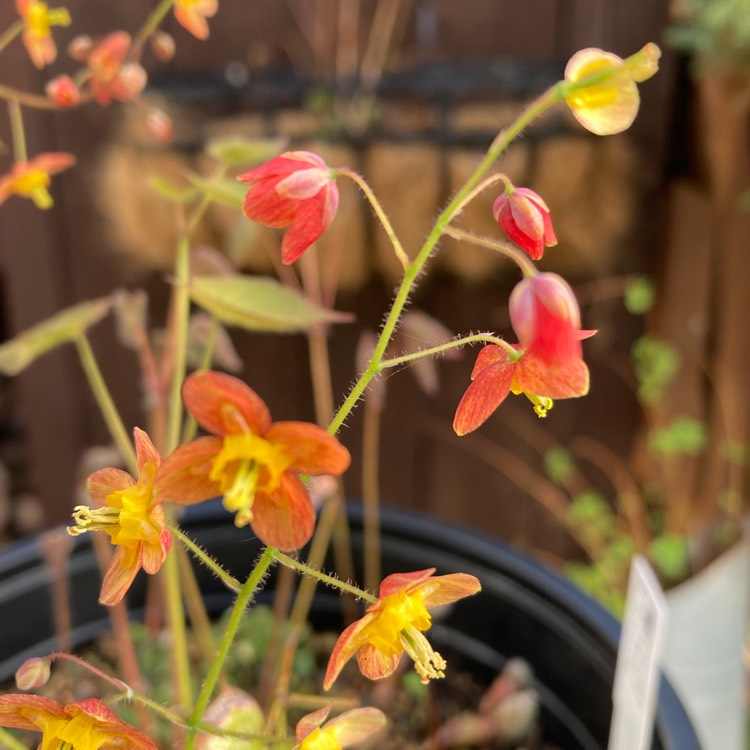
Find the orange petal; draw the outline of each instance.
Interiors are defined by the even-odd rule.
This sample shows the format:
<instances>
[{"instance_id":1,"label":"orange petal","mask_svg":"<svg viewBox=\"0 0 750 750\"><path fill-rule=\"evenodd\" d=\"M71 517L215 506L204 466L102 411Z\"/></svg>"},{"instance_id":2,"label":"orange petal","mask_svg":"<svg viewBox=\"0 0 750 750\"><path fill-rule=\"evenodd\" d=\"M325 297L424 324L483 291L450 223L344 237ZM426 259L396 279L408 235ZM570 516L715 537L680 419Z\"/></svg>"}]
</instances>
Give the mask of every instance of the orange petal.
<instances>
[{"instance_id":1,"label":"orange petal","mask_svg":"<svg viewBox=\"0 0 750 750\"><path fill-rule=\"evenodd\" d=\"M56 174L72 166L76 163L76 157L72 154L65 152L45 152L35 157L29 162L29 166L42 171L50 175Z\"/></svg>"},{"instance_id":2,"label":"orange petal","mask_svg":"<svg viewBox=\"0 0 750 750\"><path fill-rule=\"evenodd\" d=\"M63 706L58 702L52 699L36 695L20 694L8 694L0 696L0 726L35 731L40 731L42 727L32 722L29 717L43 714L39 718L45 720L66 718Z\"/></svg>"},{"instance_id":3,"label":"orange petal","mask_svg":"<svg viewBox=\"0 0 750 750\"><path fill-rule=\"evenodd\" d=\"M128 748L128 750L158 750L156 745L149 738L134 727L119 718L100 700L95 697L64 706L65 712L72 719L81 714L86 714L95 720L94 730L99 734L107 736L102 747L115 747Z\"/></svg>"},{"instance_id":4,"label":"orange petal","mask_svg":"<svg viewBox=\"0 0 750 750\"><path fill-rule=\"evenodd\" d=\"M425 607L430 608L452 603L462 598L478 593L481 589L481 585L478 579L474 576L462 573L455 573L431 578L419 587L419 591L422 595Z\"/></svg>"},{"instance_id":5,"label":"orange petal","mask_svg":"<svg viewBox=\"0 0 750 750\"><path fill-rule=\"evenodd\" d=\"M222 437L204 436L180 446L162 461L154 482L155 494L165 500L184 505L192 505L217 496L220 492L219 484L209 478L212 460L221 449L223 442Z\"/></svg>"},{"instance_id":6,"label":"orange petal","mask_svg":"<svg viewBox=\"0 0 750 750\"><path fill-rule=\"evenodd\" d=\"M494 348L502 352L504 358L497 352L491 352L485 355L485 359L498 357L497 362L483 367L478 373L464 394L457 408L453 424L454 431L460 436L464 435L476 429L486 421L508 395L518 362L509 362L507 353L500 346ZM475 369L475 374L480 363L479 357Z\"/></svg>"},{"instance_id":7,"label":"orange petal","mask_svg":"<svg viewBox=\"0 0 750 750\"><path fill-rule=\"evenodd\" d=\"M412 589L428 580L435 572L435 567L422 570L405 573L398 573L389 575L381 582L379 590L379 597L380 599L393 594L403 589Z\"/></svg>"},{"instance_id":8,"label":"orange petal","mask_svg":"<svg viewBox=\"0 0 750 750\"><path fill-rule=\"evenodd\" d=\"M384 727L388 721L385 714L377 708L367 707L352 709L341 714L325 724L327 730L333 730L335 739L343 749L363 742Z\"/></svg>"},{"instance_id":9,"label":"orange petal","mask_svg":"<svg viewBox=\"0 0 750 750\"><path fill-rule=\"evenodd\" d=\"M186 378L182 391L183 399L186 407L204 429L216 435L237 434L250 431L263 436L271 425L271 417L265 402L248 386L242 381L232 376L213 371L200 371Z\"/></svg>"},{"instance_id":10,"label":"orange petal","mask_svg":"<svg viewBox=\"0 0 750 750\"><path fill-rule=\"evenodd\" d=\"M134 430L134 439L137 457L138 470L142 470L145 463L150 462L154 463L158 466L160 462L161 458L152 441L146 432L136 427Z\"/></svg>"},{"instance_id":11,"label":"orange petal","mask_svg":"<svg viewBox=\"0 0 750 750\"><path fill-rule=\"evenodd\" d=\"M332 705L330 703L318 710L302 717L298 722L295 729L295 737L298 744L313 731L322 725L329 715Z\"/></svg>"},{"instance_id":12,"label":"orange petal","mask_svg":"<svg viewBox=\"0 0 750 750\"><path fill-rule=\"evenodd\" d=\"M373 680L385 678L394 672L398 664L403 653L392 656L387 656L370 644L366 644L359 649L357 655L358 665L363 675Z\"/></svg>"},{"instance_id":13,"label":"orange petal","mask_svg":"<svg viewBox=\"0 0 750 750\"><path fill-rule=\"evenodd\" d=\"M109 568L103 580L99 601L106 606L114 606L120 603L133 581L141 566L141 562L138 547L126 547L118 546Z\"/></svg>"},{"instance_id":14,"label":"orange petal","mask_svg":"<svg viewBox=\"0 0 750 750\"><path fill-rule=\"evenodd\" d=\"M559 399L579 397L587 394L589 389L589 370L582 359L574 359L564 366L552 367L533 356L524 356L517 364L514 379L514 387L527 393L550 398L554 400Z\"/></svg>"},{"instance_id":15,"label":"orange petal","mask_svg":"<svg viewBox=\"0 0 750 750\"><path fill-rule=\"evenodd\" d=\"M114 468L106 468L97 471L90 475L87 481L87 490L95 507L99 507L103 506L108 495L114 492L126 489L136 484L136 480L128 473L120 469Z\"/></svg>"},{"instance_id":16,"label":"orange petal","mask_svg":"<svg viewBox=\"0 0 750 750\"><path fill-rule=\"evenodd\" d=\"M299 472L312 475L327 474L340 475L348 468L351 459L348 450L324 430L316 425L310 423L289 421L291 422L275 422L263 437L272 443L283 445L285 454L291 461L291 468Z\"/></svg>"},{"instance_id":17,"label":"orange petal","mask_svg":"<svg viewBox=\"0 0 750 750\"><path fill-rule=\"evenodd\" d=\"M286 472L282 475L279 487L273 493L257 492L253 506L254 518L251 524L253 530L264 544L287 550L299 549L311 538L315 523L315 516L312 503L302 482L292 472Z\"/></svg>"},{"instance_id":18,"label":"orange petal","mask_svg":"<svg viewBox=\"0 0 750 750\"><path fill-rule=\"evenodd\" d=\"M161 533L158 545L154 545L143 543L142 548L142 568L149 574L154 574L158 572L163 564L172 546L172 534L166 527Z\"/></svg>"},{"instance_id":19,"label":"orange petal","mask_svg":"<svg viewBox=\"0 0 750 750\"><path fill-rule=\"evenodd\" d=\"M338 207L339 199L339 194L335 184L331 184L319 192L316 196L300 202L292 223L282 242L282 262L287 265L292 264L321 236L333 221Z\"/></svg>"},{"instance_id":20,"label":"orange petal","mask_svg":"<svg viewBox=\"0 0 750 750\"><path fill-rule=\"evenodd\" d=\"M323 685L324 690L329 690L345 665L349 661L356 651L358 647L356 640L356 635L374 619L374 614L368 613L361 618L348 626L341 634L336 643L329 659Z\"/></svg>"}]
</instances>

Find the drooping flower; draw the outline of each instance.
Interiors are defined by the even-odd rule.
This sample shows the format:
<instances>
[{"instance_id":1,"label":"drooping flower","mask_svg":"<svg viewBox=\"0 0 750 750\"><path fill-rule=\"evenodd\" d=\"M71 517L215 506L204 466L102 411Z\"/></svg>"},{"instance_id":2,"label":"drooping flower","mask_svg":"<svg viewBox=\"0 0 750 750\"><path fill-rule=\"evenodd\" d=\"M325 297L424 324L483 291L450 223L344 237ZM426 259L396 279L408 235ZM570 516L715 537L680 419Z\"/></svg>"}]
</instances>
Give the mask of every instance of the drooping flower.
<instances>
[{"instance_id":1,"label":"drooping flower","mask_svg":"<svg viewBox=\"0 0 750 750\"><path fill-rule=\"evenodd\" d=\"M386 677L394 671L404 651L414 661L416 670L423 682L444 677L445 661L431 646L424 633L432 625L429 609L454 602L482 590L477 577L462 573L434 576L435 568L389 575L381 583L378 601L369 606L364 616L346 628L339 638L330 657L324 681L324 689L329 690L345 664L356 654L359 667L363 675L373 680Z\"/></svg>"},{"instance_id":2,"label":"drooping flower","mask_svg":"<svg viewBox=\"0 0 750 750\"><path fill-rule=\"evenodd\" d=\"M251 388L237 378L219 372L201 371L187 377L183 387L183 399L187 409L210 435L198 438L177 448L162 464L157 483L158 493L173 502L190 505L222 494L225 508L236 513L235 524L240 527L250 524L254 532L266 544L285 549L296 549L308 542L314 527L314 511L308 492L298 475L343 474L350 462L349 453L338 441L316 425L300 422L272 422L267 406Z\"/></svg>"},{"instance_id":3,"label":"drooping flower","mask_svg":"<svg viewBox=\"0 0 750 750\"><path fill-rule=\"evenodd\" d=\"M515 188L509 185L509 190L500 195L493 204L492 213L501 228L510 239L529 254L536 261L543 256L544 248L556 245L557 239L552 224L548 207L541 197L535 192L527 188Z\"/></svg>"},{"instance_id":4,"label":"drooping flower","mask_svg":"<svg viewBox=\"0 0 750 750\"><path fill-rule=\"evenodd\" d=\"M65 705L50 698L26 694L8 694L0 696L0 726L25 730L43 732L39 750L105 750L109 748L120 748L124 750L157 750L157 745L134 727L118 718L101 700L93 698Z\"/></svg>"},{"instance_id":5,"label":"drooping flower","mask_svg":"<svg viewBox=\"0 0 750 750\"><path fill-rule=\"evenodd\" d=\"M569 84L579 84L590 78L590 84L571 87L565 99L573 114L583 127L598 135L609 135L624 131L632 124L638 112L640 100L637 84L653 76L658 71L658 61L661 54L658 46L650 42L638 52L624 60L616 55L596 48L587 48L575 53L566 66L565 79Z\"/></svg>"},{"instance_id":6,"label":"drooping flower","mask_svg":"<svg viewBox=\"0 0 750 750\"><path fill-rule=\"evenodd\" d=\"M48 209L54 204L48 189L52 176L74 165L77 159L71 154L60 152L49 152L40 154L29 161L15 163L9 172L0 177L0 205L13 194L26 198L30 198L39 209Z\"/></svg>"},{"instance_id":7,"label":"drooping flower","mask_svg":"<svg viewBox=\"0 0 750 750\"><path fill-rule=\"evenodd\" d=\"M453 426L459 436L477 429L499 406L509 393L526 394L539 416L545 416L555 400L586 395L589 387L589 371L582 357L581 340L594 333L580 330L580 312L573 291L563 279L555 274L541 273L523 280L514 288L510 298L511 323L519 339L519 344L508 348L493 344L485 346L479 353L471 377L472 382L463 396L457 408Z\"/></svg>"},{"instance_id":8,"label":"drooping flower","mask_svg":"<svg viewBox=\"0 0 750 750\"><path fill-rule=\"evenodd\" d=\"M45 91L48 97L60 108L65 108L73 106L79 103L81 98L81 94L78 87L68 75L60 75L48 81L45 87Z\"/></svg>"},{"instance_id":9,"label":"drooping flower","mask_svg":"<svg viewBox=\"0 0 750 750\"><path fill-rule=\"evenodd\" d=\"M339 204L339 194L332 171L321 158L309 151L286 152L264 164L239 176L239 180L249 185L244 204L244 212L249 219L276 228L290 227L282 242L282 261L286 264L292 264L320 237L333 221Z\"/></svg>"},{"instance_id":10,"label":"drooping flower","mask_svg":"<svg viewBox=\"0 0 750 750\"><path fill-rule=\"evenodd\" d=\"M57 49L50 28L57 25L63 27L71 25L71 18L67 9L63 7L50 9L46 3L39 0L16 0L16 8L24 23L22 39L33 64L40 69L53 62L57 56Z\"/></svg>"},{"instance_id":11,"label":"drooping flower","mask_svg":"<svg viewBox=\"0 0 750 750\"><path fill-rule=\"evenodd\" d=\"M90 73L89 83L93 97L99 104L106 105L113 99L121 101L128 101L139 95L143 90L147 82L147 73L140 64L135 62L126 62L131 43L131 36L125 31L117 31L109 34L94 46L88 54L87 63Z\"/></svg>"},{"instance_id":12,"label":"drooping flower","mask_svg":"<svg viewBox=\"0 0 750 750\"><path fill-rule=\"evenodd\" d=\"M175 16L179 23L193 35L199 39L204 40L209 37L209 28L206 19L214 16L218 9L218 0L175 0L174 9Z\"/></svg>"},{"instance_id":13,"label":"drooping flower","mask_svg":"<svg viewBox=\"0 0 750 750\"><path fill-rule=\"evenodd\" d=\"M372 737L386 725L387 720L383 712L376 708L369 707L352 709L341 714L330 721L326 721L331 709L330 704L325 707L303 717L296 726L296 734L297 744L292 750L343 750L365 741Z\"/></svg>"},{"instance_id":14,"label":"drooping flower","mask_svg":"<svg viewBox=\"0 0 750 750\"><path fill-rule=\"evenodd\" d=\"M87 488L95 507L77 506L72 515L77 524L68 528L70 534L77 535L90 531L104 530L111 537L111 541L117 548L109 569L104 578L99 599L103 604L113 606L120 602L141 568L152 575L160 569L171 547L173 537L167 528L161 497L155 492L154 483L161 459L147 434L136 427L134 435L139 475L137 480L121 469L108 468L97 471L88 478Z\"/></svg>"}]
</instances>

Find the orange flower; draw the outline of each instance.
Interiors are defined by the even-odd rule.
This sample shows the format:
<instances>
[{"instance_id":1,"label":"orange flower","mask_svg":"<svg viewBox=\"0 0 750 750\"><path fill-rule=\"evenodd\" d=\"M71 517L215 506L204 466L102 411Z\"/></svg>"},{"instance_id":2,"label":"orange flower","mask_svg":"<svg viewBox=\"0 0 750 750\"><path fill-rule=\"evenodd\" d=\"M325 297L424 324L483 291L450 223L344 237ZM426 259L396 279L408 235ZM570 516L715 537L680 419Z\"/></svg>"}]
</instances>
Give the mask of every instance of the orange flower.
<instances>
[{"instance_id":1,"label":"orange flower","mask_svg":"<svg viewBox=\"0 0 750 750\"><path fill-rule=\"evenodd\" d=\"M123 750L157 750L157 745L134 727L118 718L101 700L93 698L65 705L46 697L22 694L7 694L0 696L0 726L42 732L40 750L105 750L109 748L119 748Z\"/></svg>"},{"instance_id":2,"label":"orange flower","mask_svg":"<svg viewBox=\"0 0 750 750\"><path fill-rule=\"evenodd\" d=\"M325 231L333 221L339 204L339 193L331 170L320 157L309 151L286 152L264 164L239 176L239 180L250 185L244 203L244 212L249 219L276 228L290 227L282 242L282 262L288 265L297 260Z\"/></svg>"},{"instance_id":3,"label":"orange flower","mask_svg":"<svg viewBox=\"0 0 750 750\"><path fill-rule=\"evenodd\" d=\"M272 422L267 406L251 388L236 378L218 372L204 371L188 376L183 387L183 399L187 409L211 436L201 437L176 449L163 463L157 482L158 493L178 504L194 504L222 494L225 508L236 513L235 524L240 527L250 524L253 530L265 544L285 549L296 549L308 542L314 527L314 511L308 492L297 474L343 474L350 462L349 453L338 441L316 425L300 422Z\"/></svg>"},{"instance_id":4,"label":"orange flower","mask_svg":"<svg viewBox=\"0 0 750 750\"><path fill-rule=\"evenodd\" d=\"M218 9L218 0L175 0L174 7L175 16L179 23L192 34L199 39L204 40L209 37L209 28L206 19L214 16Z\"/></svg>"},{"instance_id":5,"label":"orange flower","mask_svg":"<svg viewBox=\"0 0 750 750\"><path fill-rule=\"evenodd\" d=\"M511 348L491 344L480 350L471 377L472 382L458 405L453 426L459 436L477 429L493 413L510 393L528 395L538 416L545 416L555 399L571 398L585 395L589 388L589 371L582 358L581 340L594 332L580 330L580 313L573 291L561 277L550 273L541 273L522 280L511 293L510 306L511 321L521 343Z\"/></svg>"},{"instance_id":6,"label":"orange flower","mask_svg":"<svg viewBox=\"0 0 750 750\"><path fill-rule=\"evenodd\" d=\"M47 4L38 0L16 0L16 8L24 23L22 38L33 64L40 69L54 61L57 55L57 49L51 33L51 26L70 26L71 18L67 8L59 8L49 9Z\"/></svg>"},{"instance_id":7,"label":"orange flower","mask_svg":"<svg viewBox=\"0 0 750 750\"><path fill-rule=\"evenodd\" d=\"M100 599L103 604L112 606L120 603L141 567L152 575L159 570L171 548L172 536L167 528L161 500L154 490L154 482L161 459L147 434L136 427L134 434L139 474L137 481L127 472L114 468L101 469L88 477L87 488L96 507L76 506L73 515L77 525L67 528L70 535L77 535L90 531L103 530L110 535L112 543L118 548L103 582Z\"/></svg>"},{"instance_id":8,"label":"orange flower","mask_svg":"<svg viewBox=\"0 0 750 750\"><path fill-rule=\"evenodd\" d=\"M636 83L647 80L657 72L660 50L654 43L648 43L638 52L624 60L617 55L594 48L588 48L575 53L566 66L565 79L571 85L565 99L576 119L588 130L598 135L611 135L625 130L634 122L641 101Z\"/></svg>"},{"instance_id":9,"label":"orange flower","mask_svg":"<svg viewBox=\"0 0 750 750\"><path fill-rule=\"evenodd\" d=\"M338 639L330 658L324 680L324 689L329 690L343 667L356 653L360 670L367 677L374 680L386 677L394 671L403 653L407 653L415 663L415 668L424 683L432 679L444 677L445 661L431 646L423 634L432 625L428 609L451 603L482 590L477 577L460 573L434 577L435 567L425 570L390 575L381 582L379 600L369 606L364 617L348 626Z\"/></svg>"},{"instance_id":10,"label":"orange flower","mask_svg":"<svg viewBox=\"0 0 750 750\"><path fill-rule=\"evenodd\" d=\"M71 154L60 152L47 152L34 157L31 161L15 163L8 173L0 177L0 205L13 194L26 198L31 198L37 207L41 209L49 209L53 204L53 200L47 188L51 181L51 175L58 173L74 165L76 161L75 157Z\"/></svg>"},{"instance_id":11,"label":"orange flower","mask_svg":"<svg viewBox=\"0 0 750 750\"><path fill-rule=\"evenodd\" d=\"M386 725L387 720L383 712L376 708L357 708L344 712L330 721L326 721L331 708L330 704L325 707L303 717L296 726L296 738L298 743L292 750L342 750L365 741L380 731Z\"/></svg>"},{"instance_id":12,"label":"orange flower","mask_svg":"<svg viewBox=\"0 0 750 750\"><path fill-rule=\"evenodd\" d=\"M131 43L131 36L122 30L108 35L92 48L88 55L87 62L91 74L89 82L93 96L99 104L106 105L113 99L121 101L128 101L139 95L145 87L147 80L147 73L140 64L133 62L126 62Z\"/></svg>"}]
</instances>

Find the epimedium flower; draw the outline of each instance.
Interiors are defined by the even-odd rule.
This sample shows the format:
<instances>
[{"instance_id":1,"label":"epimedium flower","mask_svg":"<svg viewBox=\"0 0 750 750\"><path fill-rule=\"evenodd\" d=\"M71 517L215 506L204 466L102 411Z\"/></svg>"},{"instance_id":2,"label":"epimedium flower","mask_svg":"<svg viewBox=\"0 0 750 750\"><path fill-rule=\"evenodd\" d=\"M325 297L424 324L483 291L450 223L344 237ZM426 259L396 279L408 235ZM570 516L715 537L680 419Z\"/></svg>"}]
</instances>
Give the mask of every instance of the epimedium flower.
<instances>
[{"instance_id":1,"label":"epimedium flower","mask_svg":"<svg viewBox=\"0 0 750 750\"><path fill-rule=\"evenodd\" d=\"M214 16L218 9L218 0L175 0L174 7L174 14L179 23L194 36L199 39L204 40L209 37L209 28L206 19Z\"/></svg>"},{"instance_id":2,"label":"epimedium flower","mask_svg":"<svg viewBox=\"0 0 750 750\"><path fill-rule=\"evenodd\" d=\"M249 525L265 544L285 549L296 549L308 542L314 527L314 510L308 492L298 475L343 474L350 462L349 452L333 437L316 425L297 421L273 422L266 404L252 389L239 379L219 372L201 371L188 376L181 391L186 408L210 435L198 438L177 448L162 464L157 484L159 494L176 503L190 505L222 494L224 506L235 513L235 526Z\"/></svg>"},{"instance_id":3,"label":"epimedium flower","mask_svg":"<svg viewBox=\"0 0 750 750\"><path fill-rule=\"evenodd\" d=\"M120 748L124 750L157 750L157 745L134 727L118 718L101 700L93 698L65 705L47 697L25 694L8 694L0 696L0 726L38 732L43 732L39 750L104 750L108 748Z\"/></svg>"},{"instance_id":4,"label":"epimedium flower","mask_svg":"<svg viewBox=\"0 0 750 750\"><path fill-rule=\"evenodd\" d=\"M120 101L132 100L142 92L147 82L147 75L141 64L134 62L127 62L127 57L131 44L131 37L126 31L116 31L107 35L90 49L86 62L90 72L89 85L94 98L100 105L108 105L112 99Z\"/></svg>"},{"instance_id":5,"label":"epimedium flower","mask_svg":"<svg viewBox=\"0 0 750 750\"><path fill-rule=\"evenodd\" d=\"M113 606L120 602L141 568L152 575L160 569L171 547L172 537L167 527L161 498L156 494L154 485L161 459L146 432L136 428L134 435L139 476L137 480L121 469L107 468L95 472L88 478L87 488L95 507L77 506L74 511L75 526L68 527L68 532L75 536L86 532L103 530L111 537L111 541L117 548L109 569L104 578L99 599L103 604Z\"/></svg>"},{"instance_id":6,"label":"epimedium flower","mask_svg":"<svg viewBox=\"0 0 750 750\"><path fill-rule=\"evenodd\" d=\"M506 190L495 200L492 210L493 216L508 238L528 253L532 259L537 260L543 256L545 247L557 245L557 239L551 222L549 209L541 197L529 188L516 188L508 182Z\"/></svg>"},{"instance_id":7,"label":"epimedium flower","mask_svg":"<svg viewBox=\"0 0 750 750\"><path fill-rule=\"evenodd\" d=\"M244 204L244 212L249 219L276 228L289 228L282 242L282 260L284 264L292 264L323 234L333 221L339 204L339 193L333 172L319 156L306 151L286 152L264 164L239 176L239 180L249 185Z\"/></svg>"},{"instance_id":8,"label":"epimedium flower","mask_svg":"<svg viewBox=\"0 0 750 750\"><path fill-rule=\"evenodd\" d=\"M40 69L53 62L57 56L57 49L50 28L57 25L63 27L71 25L71 18L67 9L63 7L50 9L46 3L39 0L16 0L16 8L24 23L24 29L22 35L23 42L34 66Z\"/></svg>"},{"instance_id":9,"label":"epimedium flower","mask_svg":"<svg viewBox=\"0 0 750 750\"><path fill-rule=\"evenodd\" d=\"M569 86L565 99L574 116L584 128L598 135L607 135L619 133L630 127L638 112L640 100L637 84L653 76L658 71L658 61L661 54L657 45L649 43L638 52L624 60L616 55L596 48L587 48L575 53L566 66L565 79L569 84L578 84L590 79L589 85Z\"/></svg>"},{"instance_id":10,"label":"epimedium flower","mask_svg":"<svg viewBox=\"0 0 750 750\"><path fill-rule=\"evenodd\" d=\"M449 604L480 591L482 586L476 577L462 573L434 576L435 567L423 570L389 575L381 583L378 600L368 607L364 616L347 627L340 636L330 657L323 685L325 690L329 690L344 666L356 653L361 673L372 680L387 677L395 670L402 655L405 651L413 661L422 682L444 677L445 661L439 653L435 652L423 632L431 627L431 616L428 610L443 605Z\"/></svg>"},{"instance_id":11,"label":"epimedium flower","mask_svg":"<svg viewBox=\"0 0 750 750\"><path fill-rule=\"evenodd\" d=\"M583 396L589 390L589 370L582 358L581 340L594 333L580 329L580 312L574 293L567 283L556 274L542 273L525 278L515 287L510 298L510 321L520 341L515 346L487 345L480 351L471 375L471 383L457 407L453 425L457 435L464 435L478 428L499 406L510 393L525 393L539 416L545 416L555 400Z\"/></svg>"},{"instance_id":12,"label":"epimedium flower","mask_svg":"<svg viewBox=\"0 0 750 750\"><path fill-rule=\"evenodd\" d=\"M343 750L368 740L386 725L387 720L383 712L376 708L356 708L345 712L326 722L332 706L328 705L323 708L305 716L297 723L295 731L297 742L293 750Z\"/></svg>"},{"instance_id":13,"label":"epimedium flower","mask_svg":"<svg viewBox=\"0 0 750 750\"><path fill-rule=\"evenodd\" d=\"M0 205L13 194L26 198L30 198L39 209L46 209L52 207L53 201L48 189L52 176L74 165L77 159L71 154L60 152L45 152L28 161L15 163L9 172L0 177Z\"/></svg>"},{"instance_id":14,"label":"epimedium flower","mask_svg":"<svg viewBox=\"0 0 750 750\"><path fill-rule=\"evenodd\" d=\"M60 108L65 108L74 106L80 102L81 98L81 94L79 88L69 76L65 75L61 75L49 80L45 86L45 91L48 97Z\"/></svg>"}]
</instances>

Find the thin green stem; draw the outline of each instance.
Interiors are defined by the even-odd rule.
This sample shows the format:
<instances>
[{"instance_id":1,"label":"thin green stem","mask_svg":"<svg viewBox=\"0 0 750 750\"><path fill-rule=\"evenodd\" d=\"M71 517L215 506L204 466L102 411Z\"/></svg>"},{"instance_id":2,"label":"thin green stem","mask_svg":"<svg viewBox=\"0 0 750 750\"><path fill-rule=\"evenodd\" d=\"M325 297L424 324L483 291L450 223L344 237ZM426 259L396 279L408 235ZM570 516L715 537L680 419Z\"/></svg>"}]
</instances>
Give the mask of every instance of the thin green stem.
<instances>
[{"instance_id":1,"label":"thin green stem","mask_svg":"<svg viewBox=\"0 0 750 750\"><path fill-rule=\"evenodd\" d=\"M197 558L207 567L230 589L239 592L242 587L241 583L226 571L198 545L175 525L170 525L171 532L176 535L182 544Z\"/></svg>"},{"instance_id":2,"label":"thin green stem","mask_svg":"<svg viewBox=\"0 0 750 750\"><path fill-rule=\"evenodd\" d=\"M172 336L173 350L172 374L169 401L167 441L167 452L173 451L179 443L183 413L181 395L182 384L185 376L187 353L187 332L189 321L190 300L189 289L189 235L185 232L178 240L175 268L175 280Z\"/></svg>"},{"instance_id":3,"label":"thin green stem","mask_svg":"<svg viewBox=\"0 0 750 750\"><path fill-rule=\"evenodd\" d=\"M381 370L405 364L423 358L433 356L468 345L479 343L494 344L506 349L513 359L517 359L519 352L515 347L503 339L488 333L479 333L456 339L446 343L401 356L383 360L379 366Z\"/></svg>"},{"instance_id":4,"label":"thin green stem","mask_svg":"<svg viewBox=\"0 0 750 750\"><path fill-rule=\"evenodd\" d=\"M218 334L220 323L216 316L211 316L211 326L207 338L199 366L200 371L210 369L213 361L213 356ZM188 442L194 438L197 432L197 421L194 416L190 414L185 420L182 433L182 443Z\"/></svg>"},{"instance_id":5,"label":"thin green stem","mask_svg":"<svg viewBox=\"0 0 750 750\"><path fill-rule=\"evenodd\" d=\"M14 161L18 163L28 162L24 125L21 105L18 99L15 98L8 101L9 114L12 134Z\"/></svg>"},{"instance_id":6,"label":"thin green stem","mask_svg":"<svg viewBox=\"0 0 750 750\"><path fill-rule=\"evenodd\" d=\"M185 620L185 613L182 600L179 576L179 562L174 551L170 551L163 566L165 573L165 584L167 603L167 617L170 628L173 672L178 700L180 705L186 709L192 704L192 691L191 674Z\"/></svg>"},{"instance_id":7,"label":"thin green stem","mask_svg":"<svg viewBox=\"0 0 750 750\"><path fill-rule=\"evenodd\" d=\"M162 0L150 14L144 23L136 37L132 46L130 55L131 59L137 59L140 55L141 49L150 36L155 32L174 4L174 0Z\"/></svg>"},{"instance_id":8,"label":"thin green stem","mask_svg":"<svg viewBox=\"0 0 750 750\"><path fill-rule=\"evenodd\" d=\"M509 178L504 174L500 173L496 173L483 180L470 191L456 208L456 216L478 195L491 186L498 182L503 182L507 187L510 182Z\"/></svg>"},{"instance_id":9,"label":"thin green stem","mask_svg":"<svg viewBox=\"0 0 750 750\"><path fill-rule=\"evenodd\" d=\"M546 92L523 112L512 125L498 134L475 170L438 218L414 261L405 267L404 275L369 362L328 427L329 434L335 435L355 406L370 382L380 369L380 364L416 281L451 221L467 198L506 148L529 124L562 98L562 90L559 82Z\"/></svg>"},{"instance_id":10,"label":"thin green stem","mask_svg":"<svg viewBox=\"0 0 750 750\"><path fill-rule=\"evenodd\" d=\"M118 447L129 470L135 475L138 471L137 456L131 440L118 412L97 362L87 337L83 333L75 339L81 363L90 386L110 433Z\"/></svg>"},{"instance_id":11,"label":"thin green stem","mask_svg":"<svg viewBox=\"0 0 750 750\"><path fill-rule=\"evenodd\" d=\"M6 750L28 750L27 746L19 740L14 737L11 733L0 726L0 748L6 748Z\"/></svg>"},{"instance_id":12,"label":"thin green stem","mask_svg":"<svg viewBox=\"0 0 750 750\"><path fill-rule=\"evenodd\" d=\"M347 177L355 182L370 203L383 228L392 244L393 249L396 256L404 269L409 265L409 259L402 246L385 212L377 198L370 187L361 175L347 168L336 168L335 173Z\"/></svg>"},{"instance_id":13,"label":"thin green stem","mask_svg":"<svg viewBox=\"0 0 750 750\"><path fill-rule=\"evenodd\" d=\"M465 241L494 251L507 257L519 266L524 276L529 277L538 273L536 268L525 253L512 244L474 234L454 227L447 227L446 234L459 241Z\"/></svg>"},{"instance_id":14,"label":"thin green stem","mask_svg":"<svg viewBox=\"0 0 750 750\"><path fill-rule=\"evenodd\" d=\"M18 19L5 30L0 36L0 52L2 52L14 39L22 33L25 25L23 19Z\"/></svg>"},{"instance_id":15,"label":"thin green stem","mask_svg":"<svg viewBox=\"0 0 750 750\"><path fill-rule=\"evenodd\" d=\"M278 550L274 550L273 555L274 559L286 566L296 570L304 575L318 580L330 586L351 594L370 603L377 603L377 598L368 592L324 573L296 560L293 558Z\"/></svg>"},{"instance_id":16,"label":"thin green stem","mask_svg":"<svg viewBox=\"0 0 750 750\"><path fill-rule=\"evenodd\" d=\"M220 676L227 656L232 645L246 609L258 590L266 574L274 559L276 551L274 547L267 547L251 574L240 590L222 638L217 655L211 666L197 698L195 705L188 721L189 728L185 744L185 750L194 750L198 725L204 714Z\"/></svg>"}]
</instances>

